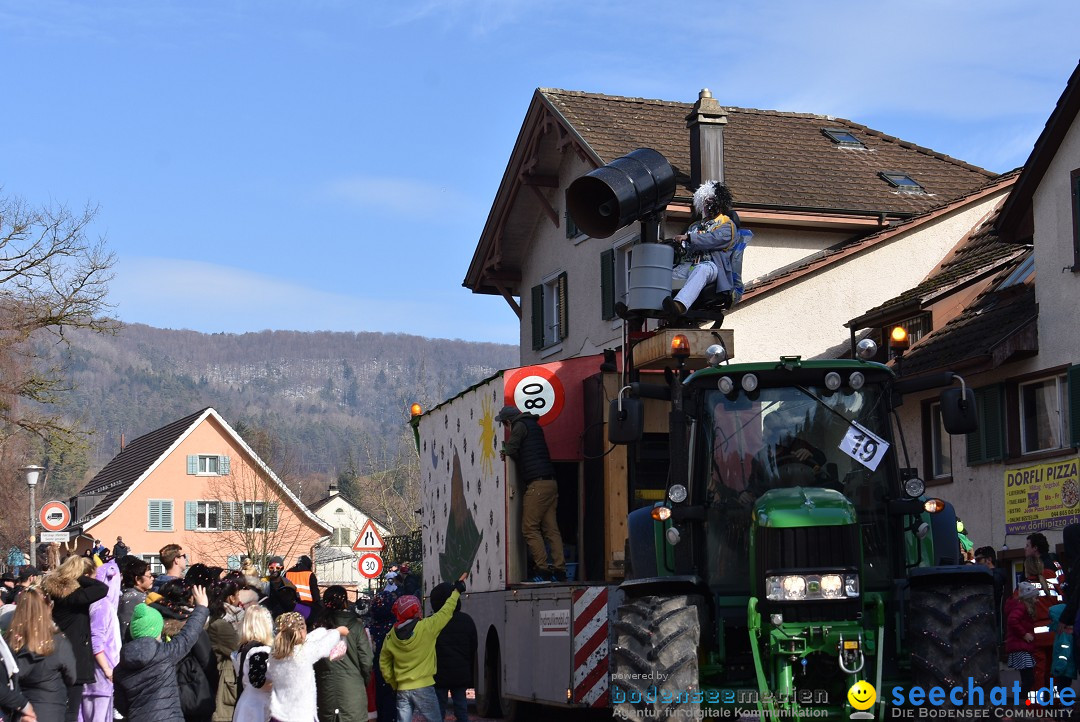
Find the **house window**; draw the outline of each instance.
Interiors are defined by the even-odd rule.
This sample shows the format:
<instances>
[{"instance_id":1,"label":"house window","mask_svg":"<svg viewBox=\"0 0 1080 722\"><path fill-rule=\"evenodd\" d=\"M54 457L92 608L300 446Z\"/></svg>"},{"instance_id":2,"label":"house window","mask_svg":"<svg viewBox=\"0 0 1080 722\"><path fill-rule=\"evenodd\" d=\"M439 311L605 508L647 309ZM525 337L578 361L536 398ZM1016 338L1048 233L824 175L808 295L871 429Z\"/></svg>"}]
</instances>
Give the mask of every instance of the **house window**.
<instances>
[{"instance_id":1,"label":"house window","mask_svg":"<svg viewBox=\"0 0 1080 722\"><path fill-rule=\"evenodd\" d=\"M156 576L164 573L165 569L161 562L159 554L141 554L137 556L149 564L149 570L152 575Z\"/></svg>"},{"instance_id":2,"label":"house window","mask_svg":"<svg viewBox=\"0 0 1080 722\"><path fill-rule=\"evenodd\" d=\"M978 419L978 430L966 435L966 456L968 465L972 465L1002 460L1005 455L1005 405L1004 387L1001 383L975 390L975 397Z\"/></svg>"},{"instance_id":3,"label":"house window","mask_svg":"<svg viewBox=\"0 0 1080 722\"><path fill-rule=\"evenodd\" d=\"M930 445L931 477L935 479L952 476L952 468L950 437L945 430L942 419L940 404L935 402L930 406Z\"/></svg>"},{"instance_id":4,"label":"house window","mask_svg":"<svg viewBox=\"0 0 1080 722\"><path fill-rule=\"evenodd\" d=\"M865 148L865 145L852 133L846 129L838 128L823 128L822 133L840 147L857 148Z\"/></svg>"},{"instance_id":5,"label":"house window","mask_svg":"<svg viewBox=\"0 0 1080 722\"><path fill-rule=\"evenodd\" d=\"M916 194L925 194L924 188L907 174L902 172L892 171L882 171L878 175L895 188L898 192Z\"/></svg>"},{"instance_id":6,"label":"house window","mask_svg":"<svg viewBox=\"0 0 1080 722\"><path fill-rule=\"evenodd\" d=\"M616 317L615 306L618 302L626 303L629 284L629 276L633 249L636 243L636 238L630 238L619 243L601 253L601 278L602 318L607 321Z\"/></svg>"},{"instance_id":7,"label":"house window","mask_svg":"<svg viewBox=\"0 0 1080 722\"><path fill-rule=\"evenodd\" d=\"M564 212L566 235L566 239L574 239L584 234L583 233L576 224L569 211Z\"/></svg>"},{"instance_id":8,"label":"house window","mask_svg":"<svg viewBox=\"0 0 1080 722\"><path fill-rule=\"evenodd\" d=\"M546 280L542 284L532 287L531 302L533 349L537 350L554 345L566 338L568 330L567 274L563 272Z\"/></svg>"},{"instance_id":9,"label":"house window","mask_svg":"<svg viewBox=\"0 0 1080 722\"><path fill-rule=\"evenodd\" d=\"M243 510L244 508L245 530L253 531L264 530L266 527L266 504L263 502L244 502Z\"/></svg>"},{"instance_id":10,"label":"house window","mask_svg":"<svg viewBox=\"0 0 1080 722\"><path fill-rule=\"evenodd\" d=\"M147 527L148 531L173 531L173 504L172 500L149 499L148 502L148 523Z\"/></svg>"},{"instance_id":11,"label":"house window","mask_svg":"<svg viewBox=\"0 0 1080 722\"><path fill-rule=\"evenodd\" d=\"M351 528L345 527L335 527L332 535L331 546L351 547L355 539L355 535Z\"/></svg>"},{"instance_id":12,"label":"house window","mask_svg":"<svg viewBox=\"0 0 1080 722\"><path fill-rule=\"evenodd\" d=\"M1069 420L1066 377L1063 375L1019 385L1019 424L1021 447L1021 454L1025 454L1062 448L1068 445L1069 436Z\"/></svg>"},{"instance_id":13,"label":"house window","mask_svg":"<svg viewBox=\"0 0 1080 722\"><path fill-rule=\"evenodd\" d=\"M220 508L218 502L210 501L197 501L196 524L196 529L203 530L215 530L219 529L219 514Z\"/></svg>"},{"instance_id":14,"label":"house window","mask_svg":"<svg viewBox=\"0 0 1080 722\"><path fill-rule=\"evenodd\" d=\"M908 335L908 343L913 344L932 331L932 319L931 314L925 313L903 320L893 325L900 326L905 329ZM887 339L892 327L884 331L884 337Z\"/></svg>"},{"instance_id":15,"label":"house window","mask_svg":"<svg viewBox=\"0 0 1080 722\"><path fill-rule=\"evenodd\" d=\"M228 475L230 470L229 456L221 455L198 454L198 455L187 455L187 473L190 475Z\"/></svg>"}]
</instances>

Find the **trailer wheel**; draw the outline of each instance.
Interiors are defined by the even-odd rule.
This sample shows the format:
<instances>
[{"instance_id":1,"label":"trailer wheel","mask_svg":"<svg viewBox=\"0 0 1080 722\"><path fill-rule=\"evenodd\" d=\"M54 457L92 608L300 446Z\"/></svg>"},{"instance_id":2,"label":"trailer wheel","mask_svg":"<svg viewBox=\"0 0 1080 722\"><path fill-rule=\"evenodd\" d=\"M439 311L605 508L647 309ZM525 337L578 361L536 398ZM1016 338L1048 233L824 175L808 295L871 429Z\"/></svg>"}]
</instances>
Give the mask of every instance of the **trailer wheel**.
<instances>
[{"instance_id":1,"label":"trailer wheel","mask_svg":"<svg viewBox=\"0 0 1080 722\"><path fill-rule=\"evenodd\" d=\"M493 635L489 635L486 646L484 666L482 672L483 687L481 692L478 688L475 701L478 716L488 718L499 718L502 713L499 705L500 697L500 680L501 660L497 638Z\"/></svg>"},{"instance_id":2,"label":"trailer wheel","mask_svg":"<svg viewBox=\"0 0 1080 722\"><path fill-rule=\"evenodd\" d=\"M947 689L957 686L966 686L970 678L976 686L984 688L998 684L997 626L992 583L975 584L951 581L944 577L936 576L912 585L908 617L908 636L914 683L926 689L937 686Z\"/></svg>"},{"instance_id":3,"label":"trailer wheel","mask_svg":"<svg viewBox=\"0 0 1080 722\"><path fill-rule=\"evenodd\" d=\"M698 716L699 704L690 702L691 693L699 690L698 667L698 651L701 628L699 609L702 599L697 596L647 596L629 600L617 609L616 640L611 657L611 689L613 706L617 717L638 722L659 719L692 719Z\"/></svg>"}]
</instances>

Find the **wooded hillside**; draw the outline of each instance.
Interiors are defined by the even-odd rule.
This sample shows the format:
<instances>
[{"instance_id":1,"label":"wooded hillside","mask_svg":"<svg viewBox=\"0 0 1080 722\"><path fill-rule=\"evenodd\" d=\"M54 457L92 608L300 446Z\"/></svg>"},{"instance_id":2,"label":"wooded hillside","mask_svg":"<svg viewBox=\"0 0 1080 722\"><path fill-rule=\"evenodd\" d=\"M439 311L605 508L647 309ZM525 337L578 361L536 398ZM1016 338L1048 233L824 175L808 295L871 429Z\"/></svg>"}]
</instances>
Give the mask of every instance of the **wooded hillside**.
<instances>
[{"instance_id":1,"label":"wooded hillside","mask_svg":"<svg viewBox=\"0 0 1080 722\"><path fill-rule=\"evenodd\" d=\"M53 472L51 494L55 499L78 488L120 450L121 436L127 441L206 406L213 406L261 453L265 453L253 437L273 440L273 458L266 459L279 473L307 486L303 496L318 498L328 481L343 473L370 473L372 463L401 441L411 402L429 408L497 371L517 364L516 346L427 338L401 334L269 331L239 334L215 334L159 329L133 323L112 336L71 331L65 364L74 386L66 412L92 432L85 459L68 458Z\"/></svg>"}]
</instances>

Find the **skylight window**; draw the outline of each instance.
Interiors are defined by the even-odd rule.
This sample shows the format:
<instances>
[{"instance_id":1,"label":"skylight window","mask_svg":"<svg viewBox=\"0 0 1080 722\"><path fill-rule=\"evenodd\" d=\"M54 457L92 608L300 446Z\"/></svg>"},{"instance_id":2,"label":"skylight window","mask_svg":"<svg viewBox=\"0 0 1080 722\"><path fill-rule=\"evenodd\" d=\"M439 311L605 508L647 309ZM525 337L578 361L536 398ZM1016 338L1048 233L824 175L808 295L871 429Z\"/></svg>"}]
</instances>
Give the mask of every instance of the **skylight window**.
<instances>
[{"instance_id":1,"label":"skylight window","mask_svg":"<svg viewBox=\"0 0 1080 722\"><path fill-rule=\"evenodd\" d=\"M1004 289L1012 286L1024 284L1034 272L1034 259L1033 255L1029 255L1011 274L1002 282L999 288Z\"/></svg>"},{"instance_id":2,"label":"skylight window","mask_svg":"<svg viewBox=\"0 0 1080 722\"><path fill-rule=\"evenodd\" d=\"M854 134L847 130L840 128L823 128L822 133L840 147L855 148L865 148L865 146Z\"/></svg>"},{"instance_id":3,"label":"skylight window","mask_svg":"<svg viewBox=\"0 0 1080 722\"><path fill-rule=\"evenodd\" d=\"M892 186L900 192L916 194L921 194L925 193L925 189L917 182L905 173L894 171L883 171L878 174Z\"/></svg>"}]
</instances>

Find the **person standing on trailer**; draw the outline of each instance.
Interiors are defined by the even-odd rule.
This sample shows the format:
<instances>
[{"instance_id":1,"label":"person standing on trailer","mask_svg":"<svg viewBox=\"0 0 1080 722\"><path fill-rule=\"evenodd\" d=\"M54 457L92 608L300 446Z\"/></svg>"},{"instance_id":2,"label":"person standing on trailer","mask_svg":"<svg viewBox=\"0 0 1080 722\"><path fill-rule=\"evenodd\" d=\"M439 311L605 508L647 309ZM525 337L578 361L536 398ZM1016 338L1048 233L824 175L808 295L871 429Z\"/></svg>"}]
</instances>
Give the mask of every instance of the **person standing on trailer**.
<instances>
[{"instance_id":1,"label":"person standing on trailer","mask_svg":"<svg viewBox=\"0 0 1080 722\"><path fill-rule=\"evenodd\" d=\"M532 582L566 581L565 560L562 541L557 521L558 489L554 468L539 417L531 413L520 411L517 407L509 405L501 409L494 421L510 428L510 437L504 442L501 458L511 457L516 464L518 479L526 485L522 514L522 533L528 547L533 569L531 578ZM548 551L545 547L545 541L550 548L552 564L548 564Z\"/></svg>"}]
</instances>

